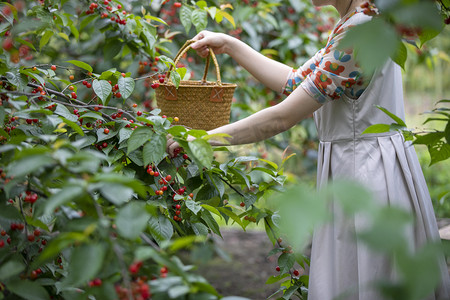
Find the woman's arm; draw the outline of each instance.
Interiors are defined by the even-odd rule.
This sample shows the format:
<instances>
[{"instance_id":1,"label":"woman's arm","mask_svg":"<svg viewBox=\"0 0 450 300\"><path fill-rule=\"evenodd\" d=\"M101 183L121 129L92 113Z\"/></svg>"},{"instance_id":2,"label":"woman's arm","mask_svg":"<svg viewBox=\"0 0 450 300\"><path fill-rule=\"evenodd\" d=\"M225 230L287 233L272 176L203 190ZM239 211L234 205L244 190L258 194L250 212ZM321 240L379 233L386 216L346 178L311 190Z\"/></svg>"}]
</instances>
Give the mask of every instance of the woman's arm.
<instances>
[{"instance_id":1,"label":"woman's arm","mask_svg":"<svg viewBox=\"0 0 450 300\"><path fill-rule=\"evenodd\" d=\"M225 53L231 56L234 60L251 74L259 81L266 86L277 92L281 92L285 85L287 77L292 68L288 66L267 57L258 52L243 42L235 38L225 34L206 31L202 31L192 39L198 42L192 44L191 47L197 51L199 55L205 57L208 53L208 48L212 48L213 51L218 54Z\"/></svg>"},{"instance_id":2,"label":"woman's arm","mask_svg":"<svg viewBox=\"0 0 450 300\"><path fill-rule=\"evenodd\" d=\"M227 139L231 145L235 145L252 143L264 140L289 129L303 119L309 116L323 105L319 103L301 88L297 88L292 94L279 104L262 110L248 117L233 123L208 131L208 134L223 133L227 134L232 137ZM170 138L167 143L167 151L171 157L174 155L174 150L180 147L179 144ZM212 139L208 141L213 145L225 145L219 141Z\"/></svg>"}]
</instances>

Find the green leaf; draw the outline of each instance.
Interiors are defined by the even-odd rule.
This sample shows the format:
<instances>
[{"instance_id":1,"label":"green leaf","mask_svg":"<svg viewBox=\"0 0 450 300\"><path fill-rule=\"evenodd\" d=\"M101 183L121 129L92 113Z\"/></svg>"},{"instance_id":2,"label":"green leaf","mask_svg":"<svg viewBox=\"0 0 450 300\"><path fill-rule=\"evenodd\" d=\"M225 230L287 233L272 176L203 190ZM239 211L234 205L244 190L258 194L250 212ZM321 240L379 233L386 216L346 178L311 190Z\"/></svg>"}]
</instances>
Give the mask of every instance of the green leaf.
<instances>
[{"instance_id":1,"label":"green leaf","mask_svg":"<svg viewBox=\"0 0 450 300\"><path fill-rule=\"evenodd\" d=\"M246 209L247 209L255 203L257 199L257 196L253 194L249 193L245 193L244 196L244 201Z\"/></svg>"},{"instance_id":2,"label":"green leaf","mask_svg":"<svg viewBox=\"0 0 450 300\"><path fill-rule=\"evenodd\" d=\"M150 141L145 144L144 143L143 153L143 157L144 165L148 165L152 163L158 164L167 154L166 153L166 143L167 141L165 136L157 134L154 134Z\"/></svg>"},{"instance_id":3,"label":"green leaf","mask_svg":"<svg viewBox=\"0 0 450 300\"><path fill-rule=\"evenodd\" d=\"M187 69L184 67L180 68L177 68L176 71L179 75L181 80L182 79L185 77L185 76L187 72ZM178 85L179 87L179 84Z\"/></svg>"},{"instance_id":4,"label":"green leaf","mask_svg":"<svg viewBox=\"0 0 450 300\"><path fill-rule=\"evenodd\" d=\"M170 78L173 83L174 84L176 88L178 88L181 81L181 78L179 73L177 72L171 72L170 74Z\"/></svg>"},{"instance_id":5,"label":"green leaf","mask_svg":"<svg viewBox=\"0 0 450 300\"><path fill-rule=\"evenodd\" d=\"M431 158L430 166L438 162L446 160L450 157L450 145L442 141L439 142L428 146L428 148Z\"/></svg>"},{"instance_id":6,"label":"green leaf","mask_svg":"<svg viewBox=\"0 0 450 300\"><path fill-rule=\"evenodd\" d=\"M142 182L132 177L117 173L100 173L102 174L97 174L92 180L92 182L106 182L120 184L131 188L137 193L141 196L144 197L146 196L146 190Z\"/></svg>"},{"instance_id":7,"label":"green leaf","mask_svg":"<svg viewBox=\"0 0 450 300\"><path fill-rule=\"evenodd\" d=\"M203 10L198 10L198 9L193 11L191 17L192 23L195 27L197 32L198 33L203 30L207 27L207 12Z\"/></svg>"},{"instance_id":8,"label":"green leaf","mask_svg":"<svg viewBox=\"0 0 450 300\"><path fill-rule=\"evenodd\" d=\"M374 124L365 129L362 134L367 134L378 133L389 132L390 130L390 125L386 124Z\"/></svg>"},{"instance_id":9,"label":"green leaf","mask_svg":"<svg viewBox=\"0 0 450 300\"><path fill-rule=\"evenodd\" d=\"M192 200L186 200L185 203L187 208L192 211L196 216L197 214L202 208L200 204L201 203L196 202Z\"/></svg>"},{"instance_id":10,"label":"green leaf","mask_svg":"<svg viewBox=\"0 0 450 300\"><path fill-rule=\"evenodd\" d=\"M171 222L166 216L162 215L157 215L159 216L151 216L149 222L150 233L151 233L153 237L160 246L163 241L170 240L173 234L173 226Z\"/></svg>"},{"instance_id":11,"label":"green leaf","mask_svg":"<svg viewBox=\"0 0 450 300\"><path fill-rule=\"evenodd\" d=\"M187 130L184 126L178 125L174 125L176 126L171 126L168 130L167 128L167 133L172 135L175 136L179 136L183 133L187 131Z\"/></svg>"},{"instance_id":12,"label":"green leaf","mask_svg":"<svg viewBox=\"0 0 450 300\"><path fill-rule=\"evenodd\" d=\"M395 55L393 57L394 62L398 64L402 69L405 69L405 63L407 59L407 53L408 55L407 49L403 42L399 42L398 45Z\"/></svg>"},{"instance_id":13,"label":"green leaf","mask_svg":"<svg viewBox=\"0 0 450 300\"><path fill-rule=\"evenodd\" d=\"M131 153L132 152L137 149L148 141L153 135L153 130L150 128L146 126L142 126L137 128L133 131L132 132L127 142L127 154Z\"/></svg>"},{"instance_id":14,"label":"green leaf","mask_svg":"<svg viewBox=\"0 0 450 300\"><path fill-rule=\"evenodd\" d=\"M29 47L35 51L36 51L36 48L33 47L35 46L31 43L27 41L17 37L16 36L15 41L25 45Z\"/></svg>"},{"instance_id":15,"label":"green leaf","mask_svg":"<svg viewBox=\"0 0 450 300\"><path fill-rule=\"evenodd\" d=\"M47 155L34 155L23 158L17 161L13 161L8 167L8 176L15 177L20 177L25 175L30 174L44 167L50 166L55 163L54 159Z\"/></svg>"},{"instance_id":16,"label":"green leaf","mask_svg":"<svg viewBox=\"0 0 450 300\"><path fill-rule=\"evenodd\" d=\"M146 212L145 207L145 203L133 201L129 203L125 206L120 209L117 215L116 222L118 232L122 237L133 240L137 238L142 232L146 227L149 219L150 219L150 215Z\"/></svg>"},{"instance_id":17,"label":"green leaf","mask_svg":"<svg viewBox=\"0 0 450 300\"><path fill-rule=\"evenodd\" d=\"M40 40L40 47L39 45L41 52L42 50L42 49L49 41L52 36L53 36L54 32L52 30L49 30L45 31L41 39Z\"/></svg>"},{"instance_id":18,"label":"green leaf","mask_svg":"<svg viewBox=\"0 0 450 300\"><path fill-rule=\"evenodd\" d=\"M413 143L416 144L432 145L436 143L444 137L444 133L442 132L431 132L433 133L429 133L422 135L416 135L416 137Z\"/></svg>"},{"instance_id":19,"label":"green leaf","mask_svg":"<svg viewBox=\"0 0 450 300\"><path fill-rule=\"evenodd\" d=\"M213 213L222 219L222 216L218 210L214 207L210 205L206 204L202 204L201 206L205 209L206 209L212 213Z\"/></svg>"},{"instance_id":20,"label":"green leaf","mask_svg":"<svg viewBox=\"0 0 450 300\"><path fill-rule=\"evenodd\" d=\"M112 91L112 87L110 83L109 85L109 82L105 80L100 80L94 79L93 83L92 84L93 89L96 95L101 99L103 104L105 104L108 97L111 93Z\"/></svg>"},{"instance_id":21,"label":"green leaf","mask_svg":"<svg viewBox=\"0 0 450 300\"><path fill-rule=\"evenodd\" d=\"M112 61L117 54L122 50L123 43L121 42L117 39L109 39L105 44L104 49L103 47L104 57L105 61Z\"/></svg>"},{"instance_id":22,"label":"green leaf","mask_svg":"<svg viewBox=\"0 0 450 300\"><path fill-rule=\"evenodd\" d=\"M121 143L129 138L134 131L130 128L124 127L123 128L119 130L119 143Z\"/></svg>"},{"instance_id":23,"label":"green leaf","mask_svg":"<svg viewBox=\"0 0 450 300\"><path fill-rule=\"evenodd\" d=\"M80 24L80 28L79 31L82 32L83 30L87 25L98 17L97 15L93 14L94 15L90 15L86 17L82 20Z\"/></svg>"},{"instance_id":24,"label":"green leaf","mask_svg":"<svg viewBox=\"0 0 450 300\"><path fill-rule=\"evenodd\" d=\"M441 31L439 30L428 28L424 28L419 34L420 43L420 47L421 47L427 42L431 40L440 34Z\"/></svg>"},{"instance_id":25,"label":"green leaf","mask_svg":"<svg viewBox=\"0 0 450 300\"><path fill-rule=\"evenodd\" d=\"M395 54L400 39L392 25L389 24L380 18L374 18L370 21L350 28L337 47L343 51L350 48L355 51L357 61L359 62L364 73L371 74L378 68L383 65L391 57Z\"/></svg>"},{"instance_id":26,"label":"green leaf","mask_svg":"<svg viewBox=\"0 0 450 300\"><path fill-rule=\"evenodd\" d=\"M58 192L50 196L45 203L45 214L52 214L56 208L69 202L74 201L81 198L85 196L85 193L83 187L79 185L70 185L64 187Z\"/></svg>"},{"instance_id":27,"label":"green leaf","mask_svg":"<svg viewBox=\"0 0 450 300\"><path fill-rule=\"evenodd\" d=\"M221 235L219 226L214 218L208 210L202 210L201 214L201 218L205 221L209 228L215 233L221 237L222 237Z\"/></svg>"},{"instance_id":28,"label":"green leaf","mask_svg":"<svg viewBox=\"0 0 450 300\"><path fill-rule=\"evenodd\" d=\"M9 205L7 206L5 206L0 209L0 218L6 219L9 220L16 220L21 218L22 217L18 210L14 207ZM0 279L1 281L1 277Z\"/></svg>"},{"instance_id":29,"label":"green leaf","mask_svg":"<svg viewBox=\"0 0 450 300\"><path fill-rule=\"evenodd\" d=\"M67 107L62 104L57 104L56 108L54 112L56 114L72 122L77 122L78 119L77 116L70 112L67 108Z\"/></svg>"},{"instance_id":30,"label":"green leaf","mask_svg":"<svg viewBox=\"0 0 450 300\"><path fill-rule=\"evenodd\" d=\"M3 262L2 261L2 265L0 265L0 280L3 280L2 281L20 274L25 268L26 267L22 260L18 257L17 256L13 256L13 257Z\"/></svg>"},{"instance_id":31,"label":"green leaf","mask_svg":"<svg viewBox=\"0 0 450 300\"><path fill-rule=\"evenodd\" d=\"M131 198L134 192L132 188L120 184L114 183L103 183L100 189L101 194L109 201L117 206L119 206L129 201Z\"/></svg>"},{"instance_id":32,"label":"green leaf","mask_svg":"<svg viewBox=\"0 0 450 300\"><path fill-rule=\"evenodd\" d=\"M84 136L84 134L83 130L78 124L67 119L62 117L60 117L64 123L71 127L75 132L82 136Z\"/></svg>"},{"instance_id":33,"label":"green leaf","mask_svg":"<svg viewBox=\"0 0 450 300\"><path fill-rule=\"evenodd\" d=\"M76 60L70 60L65 62L70 63L76 66L88 71L89 72L93 72L93 68L88 64L84 62Z\"/></svg>"},{"instance_id":34,"label":"green leaf","mask_svg":"<svg viewBox=\"0 0 450 300\"><path fill-rule=\"evenodd\" d=\"M50 298L45 288L38 283L38 282L26 280L20 280L18 279L7 283L7 287L11 292L25 299L30 300L49 300Z\"/></svg>"},{"instance_id":35,"label":"green leaf","mask_svg":"<svg viewBox=\"0 0 450 300\"><path fill-rule=\"evenodd\" d=\"M102 116L101 113L97 112L89 111L80 116L80 119L91 118L96 120L100 120L105 121Z\"/></svg>"},{"instance_id":36,"label":"green leaf","mask_svg":"<svg viewBox=\"0 0 450 300\"><path fill-rule=\"evenodd\" d=\"M121 94L123 99L126 99L131 95L134 90L135 86L135 82L133 78L127 77L121 77L123 76L119 77L118 84L119 90Z\"/></svg>"},{"instance_id":37,"label":"green leaf","mask_svg":"<svg viewBox=\"0 0 450 300\"><path fill-rule=\"evenodd\" d=\"M404 121L399 117L389 111L385 108L378 105L375 106L382 111L390 117L395 121L396 121L398 125L405 127L407 127Z\"/></svg>"},{"instance_id":38,"label":"green leaf","mask_svg":"<svg viewBox=\"0 0 450 300\"><path fill-rule=\"evenodd\" d=\"M280 274L288 273L289 272L291 268L293 268L295 262L295 258L293 254L285 253L284 253L280 255L278 259L278 265L280 268Z\"/></svg>"},{"instance_id":39,"label":"green leaf","mask_svg":"<svg viewBox=\"0 0 450 300\"><path fill-rule=\"evenodd\" d=\"M194 157L195 161L200 163L200 166L204 166L210 169L213 158L213 154L214 154L211 146L208 142L202 139L196 139L191 142L189 142L189 148L192 153Z\"/></svg>"},{"instance_id":40,"label":"green leaf","mask_svg":"<svg viewBox=\"0 0 450 300\"><path fill-rule=\"evenodd\" d=\"M42 85L45 84L45 79L38 75L39 74L34 73L28 69L25 69L20 71L21 73L26 75L34 79Z\"/></svg>"},{"instance_id":41,"label":"green leaf","mask_svg":"<svg viewBox=\"0 0 450 300\"><path fill-rule=\"evenodd\" d=\"M433 293L435 288L440 283L439 259L442 255L442 251L438 245L427 243L422 248L417 250L412 255L409 251L403 255L397 255L398 259L399 272L404 280L406 284L405 290L408 291L410 297L404 297L411 299L424 299L429 295ZM415 271L420 269L420 272Z\"/></svg>"},{"instance_id":42,"label":"green leaf","mask_svg":"<svg viewBox=\"0 0 450 300\"><path fill-rule=\"evenodd\" d=\"M86 244L74 248L70 259L70 263L67 276L62 283L63 286L68 287L76 287L85 285L87 282L95 277L101 269L104 259L106 253L106 249L102 244L96 243Z\"/></svg>"},{"instance_id":43,"label":"green leaf","mask_svg":"<svg viewBox=\"0 0 450 300\"><path fill-rule=\"evenodd\" d=\"M3 127L4 123L5 119L4 121L6 113L4 107L2 106L0 106L0 127ZM183 126L178 126L181 127Z\"/></svg>"},{"instance_id":44,"label":"green leaf","mask_svg":"<svg viewBox=\"0 0 450 300\"><path fill-rule=\"evenodd\" d=\"M283 273L285 274L281 274L277 276L273 276L269 277L265 283L266 284L272 284L277 282L285 278L291 276L287 273Z\"/></svg>"},{"instance_id":45,"label":"green leaf","mask_svg":"<svg viewBox=\"0 0 450 300\"><path fill-rule=\"evenodd\" d=\"M180 8L179 13L180 20L185 29L186 33L189 33L190 30L192 25L191 17L192 15L192 10L189 6L185 5L184 5Z\"/></svg>"},{"instance_id":46,"label":"green leaf","mask_svg":"<svg viewBox=\"0 0 450 300\"><path fill-rule=\"evenodd\" d=\"M242 222L241 218L234 213L231 209L227 209L226 207L217 207L218 210L222 213L228 216L229 217L238 224L244 229L245 227Z\"/></svg>"}]
</instances>

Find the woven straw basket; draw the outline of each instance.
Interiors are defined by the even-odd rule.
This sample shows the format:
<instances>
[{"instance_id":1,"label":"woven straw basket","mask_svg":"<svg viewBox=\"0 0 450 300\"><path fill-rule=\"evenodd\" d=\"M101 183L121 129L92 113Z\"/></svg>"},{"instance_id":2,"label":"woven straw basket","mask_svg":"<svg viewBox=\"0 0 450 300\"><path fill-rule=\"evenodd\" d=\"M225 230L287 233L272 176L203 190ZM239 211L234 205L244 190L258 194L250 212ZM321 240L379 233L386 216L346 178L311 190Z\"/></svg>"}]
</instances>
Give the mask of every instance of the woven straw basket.
<instances>
[{"instance_id":1,"label":"woven straw basket","mask_svg":"<svg viewBox=\"0 0 450 300\"><path fill-rule=\"evenodd\" d=\"M174 67L169 68L164 81L156 90L157 107L161 109L163 115L180 118L178 124L194 129L199 129L210 130L229 123L231 104L236 84L221 83L220 70L216 57L211 49L206 60L206 64L203 77L201 81L195 81L191 80L185 81L181 81L178 90L170 79L170 74ZM210 58L214 61L217 82L210 82L206 80L209 66ZM174 60L174 65L177 65L181 57L191 48L192 40L188 40L179 51Z\"/></svg>"}]
</instances>

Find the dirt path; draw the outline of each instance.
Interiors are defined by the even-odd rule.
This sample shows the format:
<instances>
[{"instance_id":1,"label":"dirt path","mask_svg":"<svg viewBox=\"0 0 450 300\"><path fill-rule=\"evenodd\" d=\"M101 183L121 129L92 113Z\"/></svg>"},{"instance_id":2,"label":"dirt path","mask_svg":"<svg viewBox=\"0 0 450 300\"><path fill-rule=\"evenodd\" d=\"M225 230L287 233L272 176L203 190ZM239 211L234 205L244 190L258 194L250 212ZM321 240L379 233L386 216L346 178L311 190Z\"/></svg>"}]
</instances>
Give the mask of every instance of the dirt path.
<instances>
[{"instance_id":1,"label":"dirt path","mask_svg":"<svg viewBox=\"0 0 450 300\"><path fill-rule=\"evenodd\" d=\"M266 235L265 231L251 230L244 232L239 229L222 229L223 241L219 237L216 242L222 250L229 255L230 260L228 261L216 256L210 260L205 264L200 264L198 272L206 278L217 289L219 293L225 296L240 296L255 300L262 300L273 294L279 287L278 283L268 285L264 284L269 276L276 275L275 267L277 266L277 255L268 258L267 255L273 247ZM438 222L439 228L444 228L450 224L450 219L443 219ZM270 299L276 299L275 296Z\"/></svg>"},{"instance_id":2,"label":"dirt path","mask_svg":"<svg viewBox=\"0 0 450 300\"><path fill-rule=\"evenodd\" d=\"M280 286L276 284L268 285L264 284L269 276L276 275L277 256L267 257L268 254L273 247L265 232L253 230L245 232L239 229L227 229L222 231L223 240L217 238L217 243L229 256L230 260L228 261L216 256L206 264L200 265L198 271L202 275L217 289L219 293L225 296L239 296L257 300L265 299L276 291Z\"/></svg>"}]
</instances>

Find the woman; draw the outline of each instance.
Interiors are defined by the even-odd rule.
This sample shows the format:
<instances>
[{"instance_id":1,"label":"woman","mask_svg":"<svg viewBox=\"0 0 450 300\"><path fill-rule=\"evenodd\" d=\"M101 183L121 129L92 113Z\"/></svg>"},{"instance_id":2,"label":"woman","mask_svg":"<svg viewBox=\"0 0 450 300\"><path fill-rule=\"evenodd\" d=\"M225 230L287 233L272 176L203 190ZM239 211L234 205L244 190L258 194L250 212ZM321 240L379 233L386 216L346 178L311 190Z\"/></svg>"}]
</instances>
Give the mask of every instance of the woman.
<instances>
[{"instance_id":1,"label":"woman","mask_svg":"<svg viewBox=\"0 0 450 300\"><path fill-rule=\"evenodd\" d=\"M404 141L400 133L360 135L370 125L381 123L391 124L391 119L374 105L383 106L399 117L404 118L401 70L391 59L371 77L364 76L355 61L351 50L341 51L336 48L348 28L368 21L377 11L370 3L359 0L312 0L316 6L333 5L342 17L329 37L326 47L322 49L312 58L297 70L263 56L239 40L224 34L205 31L194 37L195 43L191 46L204 58L208 53L208 48L212 48L216 54L226 53L266 86L276 91L285 93L288 97L278 105L264 109L246 118L208 132L230 134L229 142L233 145L258 142L289 129L313 112L319 134L318 186L322 185L335 178L353 178L372 189L380 205L399 206L411 212L416 218L415 225L409 228L408 235L413 250L428 241L439 239L436 222L428 191L413 147ZM336 221L315 230L313 238L309 290L309 300L330 300L349 291L351 295L342 299L382 299L371 287L369 283L379 278L388 279L395 276L391 263L384 257L375 256L360 243L353 241L355 231L363 226L364 220L355 219L344 222ZM444 260L441 265L442 285L429 299L450 299L448 272ZM172 155L179 144L169 138L167 152ZM215 146L221 143L212 141ZM336 208L335 215L340 214Z\"/></svg>"}]
</instances>

